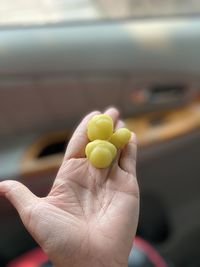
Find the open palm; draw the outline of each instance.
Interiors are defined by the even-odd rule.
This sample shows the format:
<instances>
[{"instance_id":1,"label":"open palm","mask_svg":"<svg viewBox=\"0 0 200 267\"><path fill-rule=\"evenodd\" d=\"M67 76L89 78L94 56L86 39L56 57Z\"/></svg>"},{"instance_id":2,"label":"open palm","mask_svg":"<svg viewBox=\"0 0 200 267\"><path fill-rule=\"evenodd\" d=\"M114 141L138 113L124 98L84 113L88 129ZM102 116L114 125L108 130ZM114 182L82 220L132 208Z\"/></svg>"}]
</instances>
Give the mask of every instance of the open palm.
<instances>
[{"instance_id":1,"label":"open palm","mask_svg":"<svg viewBox=\"0 0 200 267\"><path fill-rule=\"evenodd\" d=\"M84 149L88 141L86 133L86 127L88 120L99 112L93 112L84 118L76 130L70 141L61 166L51 190L47 197L39 198L33 194L23 185L15 181L5 181L0 183L0 193L8 198L17 209L24 224L27 229L51 259L55 266L59 267L68 266L72 267L79 266L127 266L128 256L130 252L137 225L139 208L139 192L137 183L135 170L136 156L136 144L134 134L127 146L120 152L110 168L102 169L98 169L92 166L88 160L84 157ZM119 112L115 109L111 108L106 111L113 119L116 127L121 127L122 122L118 120Z\"/></svg>"}]
</instances>

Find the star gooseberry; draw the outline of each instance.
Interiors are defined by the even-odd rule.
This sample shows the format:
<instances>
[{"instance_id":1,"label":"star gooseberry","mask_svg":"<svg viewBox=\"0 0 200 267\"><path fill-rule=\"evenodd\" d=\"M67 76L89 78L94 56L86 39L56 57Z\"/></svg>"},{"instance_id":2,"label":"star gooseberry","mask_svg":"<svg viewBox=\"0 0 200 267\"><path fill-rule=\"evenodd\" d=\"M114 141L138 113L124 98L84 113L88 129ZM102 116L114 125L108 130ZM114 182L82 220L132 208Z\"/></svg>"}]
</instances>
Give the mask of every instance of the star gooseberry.
<instances>
[{"instance_id":1,"label":"star gooseberry","mask_svg":"<svg viewBox=\"0 0 200 267\"><path fill-rule=\"evenodd\" d=\"M107 168L112 162L116 155L117 151L117 150L115 146L109 142L104 140L96 140L87 144L85 151L86 153L87 158L89 159L93 166L94 166L98 168Z\"/></svg>"},{"instance_id":2,"label":"star gooseberry","mask_svg":"<svg viewBox=\"0 0 200 267\"><path fill-rule=\"evenodd\" d=\"M115 147L119 149L120 148L122 148L127 144L131 137L131 132L126 128L119 128L111 137L109 140L109 142L111 142L114 146L115 144Z\"/></svg>"},{"instance_id":3,"label":"star gooseberry","mask_svg":"<svg viewBox=\"0 0 200 267\"><path fill-rule=\"evenodd\" d=\"M93 141L97 139L102 140L107 140L112 136L113 132L113 123L112 119L109 115L103 114L99 114L101 115L96 115L92 117L92 118L88 123L87 127L87 131L88 139L91 141Z\"/></svg>"},{"instance_id":4,"label":"star gooseberry","mask_svg":"<svg viewBox=\"0 0 200 267\"><path fill-rule=\"evenodd\" d=\"M92 165L98 168L105 168L109 167L116 155L118 149L123 148L127 144L131 137L131 133L128 129L124 128L120 128L113 133L113 120L109 115L105 114L99 114L101 115L96 115L92 117L92 118L88 123L87 127L87 131L88 139L93 142L88 143L85 150L86 157L91 161Z\"/></svg>"}]
</instances>

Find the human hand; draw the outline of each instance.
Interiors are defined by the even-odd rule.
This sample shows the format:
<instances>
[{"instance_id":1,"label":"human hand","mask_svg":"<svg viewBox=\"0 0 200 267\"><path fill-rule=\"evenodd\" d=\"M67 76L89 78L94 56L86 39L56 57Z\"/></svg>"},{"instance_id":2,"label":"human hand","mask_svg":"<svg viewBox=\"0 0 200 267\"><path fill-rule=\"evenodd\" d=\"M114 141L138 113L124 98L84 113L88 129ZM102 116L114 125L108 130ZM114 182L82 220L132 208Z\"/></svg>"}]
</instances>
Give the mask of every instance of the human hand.
<instances>
[{"instance_id":1,"label":"human hand","mask_svg":"<svg viewBox=\"0 0 200 267\"><path fill-rule=\"evenodd\" d=\"M136 142L134 134L129 142L121 152L119 152L117 158L109 168L103 169L98 169L92 166L90 162L85 158L84 150L88 141L86 131L86 127L90 118L100 112L93 112L84 118L74 133L69 143L62 163L50 192L46 197L40 198L31 193L29 189L20 183L16 181L7 180L0 183L0 194L8 199L16 208L26 228L42 248L47 254L55 267L124 267L128 265L128 257L131 249L137 226L139 209L139 191L136 176ZM118 120L119 114L115 108L110 108L105 112L112 117L116 128L123 127L122 122Z\"/></svg>"}]
</instances>

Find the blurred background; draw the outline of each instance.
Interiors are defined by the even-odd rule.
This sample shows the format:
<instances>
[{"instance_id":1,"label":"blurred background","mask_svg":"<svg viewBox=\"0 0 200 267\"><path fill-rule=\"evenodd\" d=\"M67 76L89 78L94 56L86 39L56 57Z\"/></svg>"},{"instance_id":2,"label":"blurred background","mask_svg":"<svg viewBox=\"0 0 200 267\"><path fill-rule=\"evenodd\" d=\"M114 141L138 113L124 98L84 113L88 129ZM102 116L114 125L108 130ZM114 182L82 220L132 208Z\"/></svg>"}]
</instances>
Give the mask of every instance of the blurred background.
<instances>
[{"instance_id":1,"label":"blurred background","mask_svg":"<svg viewBox=\"0 0 200 267\"><path fill-rule=\"evenodd\" d=\"M93 110L102 110L111 105L119 108L128 128L136 132L138 139L138 176L141 192L141 209L140 220L137 234L154 246L167 261L175 267L193 267L200 266L200 257L199 253L200 237L200 127L200 2L196 0L44 0L1 0L0 7L0 179L16 179L28 186L37 196L44 196L48 193L62 159L65 148L74 128L86 113ZM0 266L7 266L8 262L37 246L25 229L12 206L5 199L0 199Z\"/></svg>"}]
</instances>

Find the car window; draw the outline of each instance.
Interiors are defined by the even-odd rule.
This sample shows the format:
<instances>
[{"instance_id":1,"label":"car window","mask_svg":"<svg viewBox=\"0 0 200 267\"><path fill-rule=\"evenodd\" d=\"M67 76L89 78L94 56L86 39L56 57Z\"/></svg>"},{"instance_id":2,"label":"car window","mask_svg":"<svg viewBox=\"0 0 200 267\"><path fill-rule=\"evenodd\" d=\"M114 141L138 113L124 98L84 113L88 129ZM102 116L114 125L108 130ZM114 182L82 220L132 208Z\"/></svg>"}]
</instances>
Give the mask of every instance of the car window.
<instances>
[{"instance_id":1,"label":"car window","mask_svg":"<svg viewBox=\"0 0 200 267\"><path fill-rule=\"evenodd\" d=\"M57 23L69 21L87 21L123 18L129 18L141 16L152 16L184 14L192 14L200 13L200 0L28 0L1 0L0 11L0 25L31 25L40 24Z\"/></svg>"}]
</instances>

